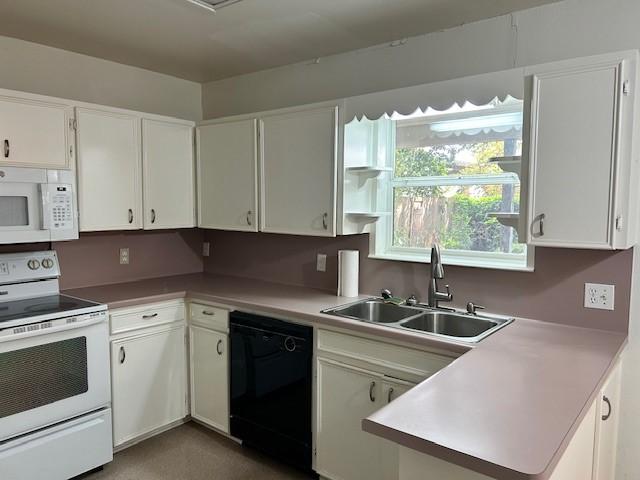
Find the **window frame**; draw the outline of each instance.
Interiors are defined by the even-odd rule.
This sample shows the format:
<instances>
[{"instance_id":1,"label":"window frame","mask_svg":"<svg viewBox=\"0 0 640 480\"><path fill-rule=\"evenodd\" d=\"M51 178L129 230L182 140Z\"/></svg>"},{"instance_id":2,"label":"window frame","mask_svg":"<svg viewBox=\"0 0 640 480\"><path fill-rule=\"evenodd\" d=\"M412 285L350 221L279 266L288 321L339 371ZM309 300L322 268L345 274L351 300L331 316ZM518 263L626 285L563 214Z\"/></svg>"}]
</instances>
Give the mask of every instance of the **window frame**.
<instances>
[{"instance_id":1,"label":"window frame","mask_svg":"<svg viewBox=\"0 0 640 480\"><path fill-rule=\"evenodd\" d=\"M520 185L520 178L514 173L506 172L499 174L487 174L463 176L459 175L415 177L395 177L396 130L394 119L386 119L394 128L385 128L388 145L386 162L392 169L389 178L379 180L378 186L382 193L379 197L384 202L387 215L382 216L371 229L369 258L417 263L430 263L431 248L399 247L393 245L394 219L394 189L400 187L475 185L490 185L503 184ZM535 248L527 243L525 255L501 252L486 252L466 250L452 250L442 249L442 262L447 265L492 269L534 272ZM379 128L381 123L377 123L375 129Z\"/></svg>"}]
</instances>

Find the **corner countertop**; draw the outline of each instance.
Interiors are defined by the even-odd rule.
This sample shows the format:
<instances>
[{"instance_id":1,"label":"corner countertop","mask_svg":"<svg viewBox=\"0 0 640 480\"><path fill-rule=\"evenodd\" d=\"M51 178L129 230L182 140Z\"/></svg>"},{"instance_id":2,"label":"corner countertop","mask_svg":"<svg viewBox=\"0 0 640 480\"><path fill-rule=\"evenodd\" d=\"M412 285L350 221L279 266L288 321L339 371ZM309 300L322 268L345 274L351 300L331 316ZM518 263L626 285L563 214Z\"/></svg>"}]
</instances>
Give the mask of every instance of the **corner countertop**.
<instances>
[{"instance_id":1,"label":"corner countertop","mask_svg":"<svg viewBox=\"0 0 640 480\"><path fill-rule=\"evenodd\" d=\"M547 480L609 373L626 342L626 334L553 324L534 320L519 319L473 346L463 343L322 314L321 310L358 300L334 295L324 291L242 278L203 274L191 274L125 283L66 290L64 294L108 304L111 309L180 298L189 298L312 323L317 326L339 328L409 344L458 357L448 366L363 421L364 430L400 444L500 480Z\"/></svg>"}]
</instances>

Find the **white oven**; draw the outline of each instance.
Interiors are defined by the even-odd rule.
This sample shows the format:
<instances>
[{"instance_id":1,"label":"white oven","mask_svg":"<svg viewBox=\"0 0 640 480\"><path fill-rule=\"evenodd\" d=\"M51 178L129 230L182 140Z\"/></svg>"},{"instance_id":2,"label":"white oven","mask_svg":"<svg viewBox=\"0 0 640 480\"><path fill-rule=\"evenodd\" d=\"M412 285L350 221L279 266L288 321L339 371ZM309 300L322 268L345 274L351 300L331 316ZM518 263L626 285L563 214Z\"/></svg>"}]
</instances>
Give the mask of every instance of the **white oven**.
<instances>
[{"instance_id":1,"label":"white oven","mask_svg":"<svg viewBox=\"0 0 640 480\"><path fill-rule=\"evenodd\" d=\"M66 170L52 170L12 167L0 168L0 244L42 242L78 239L77 212L75 204L74 185L75 181L73 172Z\"/></svg>"},{"instance_id":2,"label":"white oven","mask_svg":"<svg viewBox=\"0 0 640 480\"><path fill-rule=\"evenodd\" d=\"M0 444L5 440L109 406L110 394L108 324L106 310L52 319L24 325L14 326L0 330L0 422Z\"/></svg>"}]
</instances>

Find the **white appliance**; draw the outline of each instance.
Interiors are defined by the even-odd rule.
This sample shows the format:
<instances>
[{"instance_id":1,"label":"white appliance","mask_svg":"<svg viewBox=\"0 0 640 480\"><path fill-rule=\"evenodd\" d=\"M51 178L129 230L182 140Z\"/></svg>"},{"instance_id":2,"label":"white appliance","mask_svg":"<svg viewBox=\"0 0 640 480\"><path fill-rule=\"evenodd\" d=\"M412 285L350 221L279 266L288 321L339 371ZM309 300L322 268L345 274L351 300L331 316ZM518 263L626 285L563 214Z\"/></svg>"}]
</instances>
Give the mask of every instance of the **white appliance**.
<instances>
[{"instance_id":1,"label":"white appliance","mask_svg":"<svg viewBox=\"0 0 640 480\"><path fill-rule=\"evenodd\" d=\"M71 170L54 170L12 167L0 167L0 244L43 242L78 239L77 209L74 192L75 176Z\"/></svg>"},{"instance_id":2,"label":"white appliance","mask_svg":"<svg viewBox=\"0 0 640 480\"><path fill-rule=\"evenodd\" d=\"M60 273L57 257L53 251L0 255L0 478L15 480L65 480L108 463L112 460L112 439L108 325L107 306L60 294L58 280Z\"/></svg>"}]
</instances>

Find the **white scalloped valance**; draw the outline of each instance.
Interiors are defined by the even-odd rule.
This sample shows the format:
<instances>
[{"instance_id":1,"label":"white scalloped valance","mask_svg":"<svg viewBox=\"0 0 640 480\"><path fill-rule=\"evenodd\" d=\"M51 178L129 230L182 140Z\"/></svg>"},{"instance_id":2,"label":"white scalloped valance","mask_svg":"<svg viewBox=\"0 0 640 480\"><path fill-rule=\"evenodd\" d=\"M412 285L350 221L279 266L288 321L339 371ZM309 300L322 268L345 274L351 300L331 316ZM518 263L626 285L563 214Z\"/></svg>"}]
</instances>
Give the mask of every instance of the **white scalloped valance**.
<instances>
[{"instance_id":1,"label":"white scalloped valance","mask_svg":"<svg viewBox=\"0 0 640 480\"><path fill-rule=\"evenodd\" d=\"M497 72L390 90L346 98L345 102L346 114L345 118L347 123L351 122L354 118L360 120L364 117L370 120L376 120L386 114L390 116L396 113L403 115L410 115L418 109L425 110L429 107L441 111L446 110L456 103L461 106L468 102L478 105L486 105L496 98L503 100L508 96L520 99L524 97L524 72L522 68Z\"/></svg>"}]
</instances>

